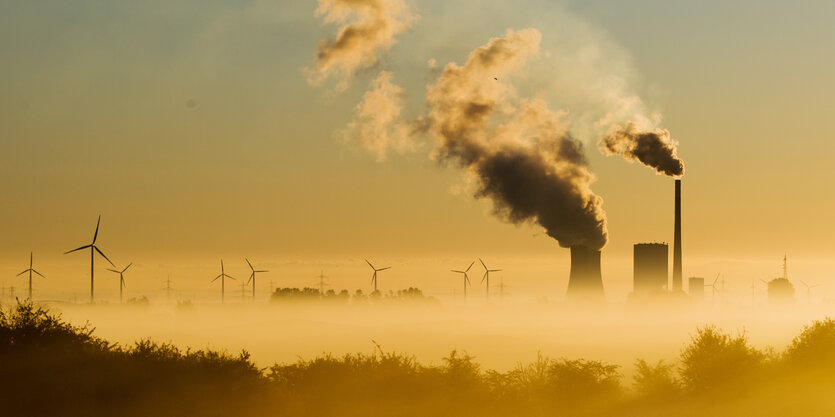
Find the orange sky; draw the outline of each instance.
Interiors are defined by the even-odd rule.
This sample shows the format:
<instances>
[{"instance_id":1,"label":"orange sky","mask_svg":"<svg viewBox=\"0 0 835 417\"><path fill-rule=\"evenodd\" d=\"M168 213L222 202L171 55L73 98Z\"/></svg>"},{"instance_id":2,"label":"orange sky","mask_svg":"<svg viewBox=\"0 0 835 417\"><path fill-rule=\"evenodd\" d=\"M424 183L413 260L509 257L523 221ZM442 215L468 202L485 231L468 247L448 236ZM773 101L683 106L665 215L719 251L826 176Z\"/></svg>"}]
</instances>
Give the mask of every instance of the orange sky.
<instances>
[{"instance_id":1,"label":"orange sky","mask_svg":"<svg viewBox=\"0 0 835 417\"><path fill-rule=\"evenodd\" d=\"M84 292L87 257L59 254L88 242L98 214L103 214L100 247L120 265L137 261L134 291L155 292L170 269L194 292L216 290L204 283L223 256L244 276L244 255L274 266L274 279L301 285L324 264L332 266L335 287L359 288L367 283L363 257L401 265L390 273L397 287L417 285L445 295L454 291L445 272L479 256L498 260L519 294L544 292L558 298L567 279L567 255L535 225L512 226L491 215L489 203L470 198L461 172L428 160L429 141L418 151L377 162L374 155L337 139L375 74L359 72L344 92L329 84L309 86L303 68L313 65L314 44L334 31L314 16L315 5L260 1L203 5L100 5L83 1L67 5L8 4L0 6L0 147L0 269L3 286L24 284L12 276L24 268L31 249L49 280L43 291ZM835 58L830 50L832 6L814 3L759 2L751 7L710 2L698 7L647 1L628 6L613 2L568 2L559 7L534 0L521 7L492 2L472 6L432 1L413 5L418 18L379 63L405 90L408 115L421 114L426 83L434 77L426 61L463 63L469 51L510 28L537 27L542 33L542 53L517 85L520 92L547 99L553 109L568 109L571 126L584 143L597 180L590 188L605 201L610 240L604 251L604 278L614 298L623 298L630 288L632 243L672 240L672 180L618 157L602 157L588 132L583 89L561 86L553 74L572 73L571 52L595 48L613 74L617 74L658 114L677 142L687 170L684 179L684 276L734 271L741 298L755 276L778 275L781 256L788 252L794 272L822 284L821 295L835 290L826 286L835 269L828 259L835 249L835 211L831 109L835 106Z\"/></svg>"}]
</instances>

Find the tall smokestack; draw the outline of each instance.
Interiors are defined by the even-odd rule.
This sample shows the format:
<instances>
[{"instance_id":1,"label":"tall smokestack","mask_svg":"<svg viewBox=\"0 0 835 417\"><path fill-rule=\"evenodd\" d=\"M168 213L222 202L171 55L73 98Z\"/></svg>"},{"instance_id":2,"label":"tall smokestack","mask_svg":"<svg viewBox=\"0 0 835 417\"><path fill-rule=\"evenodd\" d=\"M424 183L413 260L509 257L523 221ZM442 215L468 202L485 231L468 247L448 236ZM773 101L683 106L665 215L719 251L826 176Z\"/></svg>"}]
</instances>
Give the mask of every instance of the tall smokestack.
<instances>
[{"instance_id":1,"label":"tall smokestack","mask_svg":"<svg viewBox=\"0 0 835 417\"><path fill-rule=\"evenodd\" d=\"M602 280L600 256L600 250L590 248L586 246L575 245L570 247L571 255L571 264L570 275L566 297L569 301L591 301L598 302L604 300L604 294Z\"/></svg>"},{"instance_id":2,"label":"tall smokestack","mask_svg":"<svg viewBox=\"0 0 835 417\"><path fill-rule=\"evenodd\" d=\"M672 289L675 292L682 291L682 259L681 236L681 179L675 179L675 209L674 232L673 264Z\"/></svg>"}]
</instances>

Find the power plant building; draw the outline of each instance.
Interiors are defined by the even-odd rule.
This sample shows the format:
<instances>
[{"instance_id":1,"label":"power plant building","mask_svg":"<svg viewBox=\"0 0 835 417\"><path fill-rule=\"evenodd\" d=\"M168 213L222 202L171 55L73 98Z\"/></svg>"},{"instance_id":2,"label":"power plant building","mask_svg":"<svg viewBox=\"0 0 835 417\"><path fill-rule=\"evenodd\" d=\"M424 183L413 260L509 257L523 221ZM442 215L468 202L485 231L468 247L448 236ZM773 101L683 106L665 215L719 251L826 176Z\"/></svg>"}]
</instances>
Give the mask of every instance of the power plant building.
<instances>
[{"instance_id":1,"label":"power plant building","mask_svg":"<svg viewBox=\"0 0 835 417\"><path fill-rule=\"evenodd\" d=\"M787 278L780 277L767 282L767 287L768 303L771 305L785 305L794 303L795 299L795 288Z\"/></svg>"},{"instance_id":2,"label":"power plant building","mask_svg":"<svg viewBox=\"0 0 835 417\"><path fill-rule=\"evenodd\" d=\"M666 290L668 283L668 245L664 243L640 243L634 245L633 254L633 290L636 294L656 292Z\"/></svg>"},{"instance_id":3,"label":"power plant building","mask_svg":"<svg viewBox=\"0 0 835 417\"><path fill-rule=\"evenodd\" d=\"M690 277L688 281L688 291L691 299L697 302L700 302L704 300L704 278L700 277Z\"/></svg>"}]
</instances>

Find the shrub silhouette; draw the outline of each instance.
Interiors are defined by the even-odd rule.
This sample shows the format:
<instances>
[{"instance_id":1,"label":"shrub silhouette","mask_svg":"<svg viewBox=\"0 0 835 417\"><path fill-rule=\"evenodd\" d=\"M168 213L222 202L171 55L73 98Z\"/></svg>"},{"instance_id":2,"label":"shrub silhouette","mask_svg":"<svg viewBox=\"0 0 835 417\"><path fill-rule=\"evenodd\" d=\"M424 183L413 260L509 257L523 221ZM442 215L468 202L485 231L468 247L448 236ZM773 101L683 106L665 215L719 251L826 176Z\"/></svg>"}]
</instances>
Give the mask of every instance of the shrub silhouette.
<instances>
[{"instance_id":1,"label":"shrub silhouette","mask_svg":"<svg viewBox=\"0 0 835 417\"><path fill-rule=\"evenodd\" d=\"M615 365L610 365L597 361L592 361L580 359L576 360L561 359L552 363L548 370L550 379L549 384L553 390L555 398L571 406L588 402L594 405L594 401L610 400L621 393L619 367Z\"/></svg>"},{"instance_id":2,"label":"shrub silhouette","mask_svg":"<svg viewBox=\"0 0 835 417\"><path fill-rule=\"evenodd\" d=\"M675 365L660 360L654 365L648 363L642 359L638 359L635 364L636 371L633 377L634 381L635 391L644 396L649 397L654 400L663 399L669 399L677 395L680 390L680 384L675 375Z\"/></svg>"},{"instance_id":3,"label":"shrub silhouette","mask_svg":"<svg viewBox=\"0 0 835 417\"><path fill-rule=\"evenodd\" d=\"M785 359L790 365L806 369L810 368L823 369L831 368L835 363L835 322L830 317L823 320L813 322L810 326L805 326L801 333L795 337L785 353Z\"/></svg>"},{"instance_id":4,"label":"shrub silhouette","mask_svg":"<svg viewBox=\"0 0 835 417\"><path fill-rule=\"evenodd\" d=\"M379 345L370 353L347 354L338 358L329 354L258 370L245 350L236 355L209 350L192 350L144 339L124 348L94 336L92 327L67 325L60 317L30 303L20 303L14 308L0 311L0 414L14 416L254 416L275 415L298 416L544 416L643 416L834 415L835 401L831 400L835 322L829 319L812 323L799 334L779 358L770 361L764 353L749 346L744 335L730 336L712 327L700 328L681 354L678 382L674 363L635 361L634 394L623 389L618 366L591 360L551 359L538 355L536 360L505 372L483 370L473 356L455 349L437 365L423 365L410 355L384 351ZM746 395L717 395L737 391L744 386Z\"/></svg>"},{"instance_id":5,"label":"shrub silhouette","mask_svg":"<svg viewBox=\"0 0 835 417\"><path fill-rule=\"evenodd\" d=\"M745 334L739 334L735 338L720 331L713 326L699 328L696 335L692 337L690 345L685 348L681 355L681 367L680 372L682 381L687 389L694 392L724 392L729 394L743 389L761 368L765 359L764 354L749 346Z\"/></svg>"},{"instance_id":6,"label":"shrub silhouette","mask_svg":"<svg viewBox=\"0 0 835 417\"><path fill-rule=\"evenodd\" d=\"M244 410L254 394L261 392L266 381L244 351L236 357L220 352L199 350L182 352L172 345L155 343L149 340L139 341L131 348L123 348L93 336L93 329L88 326L77 327L66 323L58 316L28 302L0 312L0 381L13 381L0 390L0 403L10 415L32 416L49 415L83 416L142 415L231 415L236 410ZM246 400L241 404L223 401L229 395L234 395Z\"/></svg>"}]
</instances>

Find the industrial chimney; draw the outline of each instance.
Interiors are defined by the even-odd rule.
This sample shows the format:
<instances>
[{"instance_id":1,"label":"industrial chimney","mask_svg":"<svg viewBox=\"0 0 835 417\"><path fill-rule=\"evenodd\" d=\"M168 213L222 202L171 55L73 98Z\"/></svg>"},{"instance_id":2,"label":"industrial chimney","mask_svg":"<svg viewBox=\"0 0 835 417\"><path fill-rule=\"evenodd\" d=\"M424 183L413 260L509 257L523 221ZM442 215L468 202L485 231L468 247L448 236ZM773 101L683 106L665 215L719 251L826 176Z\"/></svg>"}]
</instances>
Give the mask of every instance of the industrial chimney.
<instances>
[{"instance_id":1,"label":"industrial chimney","mask_svg":"<svg viewBox=\"0 0 835 417\"><path fill-rule=\"evenodd\" d=\"M599 302L604 300L604 293L603 289L600 257L602 253L598 250L589 248L585 246L571 246L571 267L566 299L570 301L584 301Z\"/></svg>"},{"instance_id":2,"label":"industrial chimney","mask_svg":"<svg viewBox=\"0 0 835 417\"><path fill-rule=\"evenodd\" d=\"M682 285L682 259L681 236L681 179L675 179L675 204L674 227L674 236L672 286L673 292L680 292L683 290Z\"/></svg>"}]
</instances>

